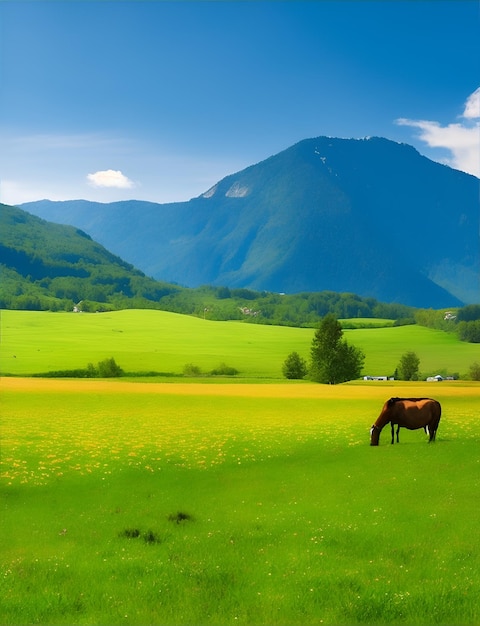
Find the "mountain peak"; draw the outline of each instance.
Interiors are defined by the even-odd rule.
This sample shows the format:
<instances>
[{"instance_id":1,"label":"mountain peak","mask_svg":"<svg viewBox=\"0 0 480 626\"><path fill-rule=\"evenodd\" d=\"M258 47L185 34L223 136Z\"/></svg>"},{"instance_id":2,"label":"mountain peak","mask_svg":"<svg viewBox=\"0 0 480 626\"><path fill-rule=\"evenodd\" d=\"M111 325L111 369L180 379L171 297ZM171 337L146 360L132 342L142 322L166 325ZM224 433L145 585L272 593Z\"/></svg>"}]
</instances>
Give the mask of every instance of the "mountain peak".
<instances>
[{"instance_id":1,"label":"mountain peak","mask_svg":"<svg viewBox=\"0 0 480 626\"><path fill-rule=\"evenodd\" d=\"M277 154L222 179L200 196L189 201L162 205L132 201L104 205L97 203L62 203L61 208L55 203L41 202L22 205L29 211L52 221L62 221L81 228L109 249L155 278L192 287L207 284L287 293L330 290L374 297L381 301L436 308L479 302L479 248L478 179L434 162L419 154L412 146L379 137L348 139L321 136L303 140Z\"/></svg>"}]
</instances>

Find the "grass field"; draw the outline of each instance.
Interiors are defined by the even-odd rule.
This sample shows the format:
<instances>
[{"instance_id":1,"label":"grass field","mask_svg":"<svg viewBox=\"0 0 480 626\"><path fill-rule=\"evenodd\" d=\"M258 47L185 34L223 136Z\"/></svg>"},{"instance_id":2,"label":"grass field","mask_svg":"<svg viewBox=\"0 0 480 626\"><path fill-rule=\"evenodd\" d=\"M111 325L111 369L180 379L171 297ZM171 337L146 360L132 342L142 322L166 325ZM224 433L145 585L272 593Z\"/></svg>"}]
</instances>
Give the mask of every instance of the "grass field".
<instances>
[{"instance_id":1,"label":"grass field","mask_svg":"<svg viewBox=\"0 0 480 626\"><path fill-rule=\"evenodd\" d=\"M224 363L239 370L241 379L282 379L281 367L288 354L295 350L308 360L314 331L310 329L255 325L238 322L213 322L193 317L158 311L135 311L129 310L98 314L82 314L18 311L5 311L1 312L0 372L4 374L28 375L56 370L81 368L111 357L127 372L152 371L181 375L186 364L193 363L206 373ZM414 351L419 355L421 372L437 374L439 370L466 375L471 364L480 359L478 344L460 343L454 335L418 326L388 328L374 328L343 331L347 341L363 349L366 355L364 373L371 375L391 375L405 352Z\"/></svg>"},{"instance_id":2,"label":"grass field","mask_svg":"<svg viewBox=\"0 0 480 626\"><path fill-rule=\"evenodd\" d=\"M400 431L400 444L390 446L388 434L383 432L378 449L369 446L369 428L389 395L432 395L431 384L376 383L328 386L310 384L168 384L2 378L1 434L2 553L0 620L1 625L40 624L293 624L480 624L480 539L478 523L480 385L473 383L444 383L432 387L443 408L436 444L427 444L423 431Z\"/></svg>"}]
</instances>

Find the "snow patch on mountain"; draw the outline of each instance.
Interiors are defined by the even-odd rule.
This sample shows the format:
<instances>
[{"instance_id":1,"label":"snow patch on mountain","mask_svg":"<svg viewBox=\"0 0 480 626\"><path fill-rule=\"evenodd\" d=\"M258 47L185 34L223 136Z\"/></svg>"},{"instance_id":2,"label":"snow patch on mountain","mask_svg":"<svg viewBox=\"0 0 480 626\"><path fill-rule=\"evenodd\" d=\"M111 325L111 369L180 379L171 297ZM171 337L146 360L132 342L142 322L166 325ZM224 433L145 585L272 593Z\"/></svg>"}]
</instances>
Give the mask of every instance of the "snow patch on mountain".
<instances>
[{"instance_id":1,"label":"snow patch on mountain","mask_svg":"<svg viewBox=\"0 0 480 626\"><path fill-rule=\"evenodd\" d=\"M248 195L250 191L248 187L240 184L239 182L235 182L228 190L225 195L226 197L233 198L240 198L244 197Z\"/></svg>"},{"instance_id":2,"label":"snow patch on mountain","mask_svg":"<svg viewBox=\"0 0 480 626\"><path fill-rule=\"evenodd\" d=\"M218 184L216 184L205 192L202 196L204 198L211 198L216 193L218 186Z\"/></svg>"}]
</instances>

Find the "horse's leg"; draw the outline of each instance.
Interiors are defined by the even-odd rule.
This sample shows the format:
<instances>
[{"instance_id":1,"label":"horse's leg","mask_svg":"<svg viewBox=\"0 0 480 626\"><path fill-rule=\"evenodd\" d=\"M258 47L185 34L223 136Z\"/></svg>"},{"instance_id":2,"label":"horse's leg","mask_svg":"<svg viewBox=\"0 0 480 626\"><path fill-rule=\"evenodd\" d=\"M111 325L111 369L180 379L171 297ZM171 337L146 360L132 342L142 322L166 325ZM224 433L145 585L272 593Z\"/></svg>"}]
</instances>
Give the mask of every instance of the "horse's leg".
<instances>
[{"instance_id":1,"label":"horse's leg","mask_svg":"<svg viewBox=\"0 0 480 626\"><path fill-rule=\"evenodd\" d=\"M394 424L395 423L391 422L391 444L394 444Z\"/></svg>"},{"instance_id":2,"label":"horse's leg","mask_svg":"<svg viewBox=\"0 0 480 626\"><path fill-rule=\"evenodd\" d=\"M397 430L396 435L397 443L399 443L399 437L400 425L397 425Z\"/></svg>"}]
</instances>

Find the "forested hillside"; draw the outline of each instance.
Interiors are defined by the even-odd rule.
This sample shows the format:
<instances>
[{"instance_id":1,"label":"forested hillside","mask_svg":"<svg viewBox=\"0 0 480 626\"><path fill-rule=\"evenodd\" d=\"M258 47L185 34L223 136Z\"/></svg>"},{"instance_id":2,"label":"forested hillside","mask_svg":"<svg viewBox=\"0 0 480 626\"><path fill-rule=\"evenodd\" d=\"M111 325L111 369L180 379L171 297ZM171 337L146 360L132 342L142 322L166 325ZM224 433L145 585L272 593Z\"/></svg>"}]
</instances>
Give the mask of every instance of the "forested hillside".
<instances>
[{"instance_id":1,"label":"forested hillside","mask_svg":"<svg viewBox=\"0 0 480 626\"><path fill-rule=\"evenodd\" d=\"M50 223L15 207L0 205L0 258L2 279L0 285L0 308L46 310L72 310L75 306L84 311L101 311L128 308L153 308L200 316L217 320L243 319L248 322L314 326L325 313L333 312L339 317L378 317L396 320L412 316L413 309L399 304L382 304L371 298L362 298L354 294L328 292L287 295L236 288L205 286L191 289L155 280L148 277L92 240L87 234L77 228Z\"/></svg>"},{"instance_id":2,"label":"forested hillside","mask_svg":"<svg viewBox=\"0 0 480 626\"><path fill-rule=\"evenodd\" d=\"M0 204L0 260L1 264L0 307L39 310L70 310L81 301L84 310L99 310L122 307L124 303L142 308L150 302L156 302L164 296L178 291L178 287L148 278L141 272L108 251L78 228L50 223L17 208Z\"/></svg>"},{"instance_id":3,"label":"forested hillside","mask_svg":"<svg viewBox=\"0 0 480 626\"><path fill-rule=\"evenodd\" d=\"M75 308L87 312L139 308L150 308L197 316L212 320L242 320L249 323L315 327L327 313L332 313L339 319L350 319L349 326L419 323L423 325L449 331L457 330L462 340L480 342L480 306L470 305L446 316L447 311L418 309L399 303L382 303L373 298L365 298L353 293L339 293L331 291L284 294L246 289L204 285L194 289L154 280L110 252L94 241L85 232L73 227L49 223L18 208L0 205L0 308L32 310L71 311Z\"/></svg>"}]
</instances>

